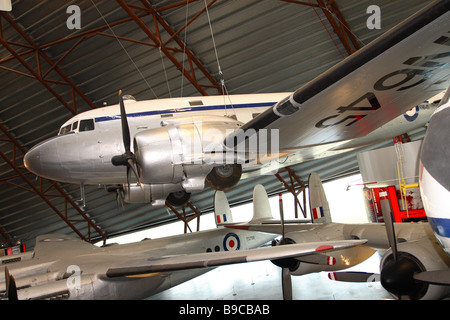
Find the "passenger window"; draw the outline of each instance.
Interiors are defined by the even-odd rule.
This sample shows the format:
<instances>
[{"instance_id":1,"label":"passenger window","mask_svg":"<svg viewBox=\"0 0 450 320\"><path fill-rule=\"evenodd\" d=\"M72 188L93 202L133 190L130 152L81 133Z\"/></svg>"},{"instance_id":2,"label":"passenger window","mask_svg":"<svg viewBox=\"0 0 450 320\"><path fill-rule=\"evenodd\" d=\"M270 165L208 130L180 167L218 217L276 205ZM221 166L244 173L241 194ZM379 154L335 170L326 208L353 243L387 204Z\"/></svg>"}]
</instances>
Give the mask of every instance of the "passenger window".
<instances>
[{"instance_id":1,"label":"passenger window","mask_svg":"<svg viewBox=\"0 0 450 320\"><path fill-rule=\"evenodd\" d=\"M85 120L81 120L79 126L79 131L81 132L85 131L89 131L94 130L94 123L93 119L89 119Z\"/></svg>"}]
</instances>

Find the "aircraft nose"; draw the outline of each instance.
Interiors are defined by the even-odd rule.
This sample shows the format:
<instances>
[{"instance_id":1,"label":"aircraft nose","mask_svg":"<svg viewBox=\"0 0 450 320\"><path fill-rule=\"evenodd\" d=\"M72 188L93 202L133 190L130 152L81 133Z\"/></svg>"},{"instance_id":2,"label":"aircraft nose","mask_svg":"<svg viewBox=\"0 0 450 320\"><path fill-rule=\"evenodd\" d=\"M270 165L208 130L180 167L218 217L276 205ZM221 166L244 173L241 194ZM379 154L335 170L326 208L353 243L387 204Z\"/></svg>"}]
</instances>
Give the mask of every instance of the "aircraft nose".
<instances>
[{"instance_id":1,"label":"aircraft nose","mask_svg":"<svg viewBox=\"0 0 450 320\"><path fill-rule=\"evenodd\" d=\"M29 171L39 176L41 175L42 171L41 158L41 154L40 149L38 144L37 146L35 146L26 153L24 157L24 164L28 171Z\"/></svg>"},{"instance_id":2,"label":"aircraft nose","mask_svg":"<svg viewBox=\"0 0 450 320\"><path fill-rule=\"evenodd\" d=\"M44 141L33 147L25 154L24 159L24 164L27 169L31 172L38 176L50 179L55 179L60 170L61 166L58 155L57 146L57 141L58 137L54 137Z\"/></svg>"}]
</instances>

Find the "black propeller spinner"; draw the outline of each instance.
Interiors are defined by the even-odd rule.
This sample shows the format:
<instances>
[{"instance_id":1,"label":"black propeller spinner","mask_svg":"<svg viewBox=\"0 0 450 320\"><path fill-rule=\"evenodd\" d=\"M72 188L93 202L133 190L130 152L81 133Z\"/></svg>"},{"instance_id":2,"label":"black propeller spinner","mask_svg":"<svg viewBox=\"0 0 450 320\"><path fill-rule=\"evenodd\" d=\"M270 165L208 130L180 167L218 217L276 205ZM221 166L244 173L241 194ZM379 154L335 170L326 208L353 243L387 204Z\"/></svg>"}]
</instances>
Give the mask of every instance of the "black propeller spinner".
<instances>
[{"instance_id":1,"label":"black propeller spinner","mask_svg":"<svg viewBox=\"0 0 450 320\"><path fill-rule=\"evenodd\" d=\"M413 278L414 274L425 271L424 267L416 258L409 254L404 252L398 252L393 220L391 212L383 212L383 216L388 239L392 252L391 256L387 258L380 274L380 282L385 289L396 296L400 299L403 296L407 296L411 299L419 299L424 295L428 287L426 283L417 281Z\"/></svg>"},{"instance_id":2,"label":"black propeller spinner","mask_svg":"<svg viewBox=\"0 0 450 320\"><path fill-rule=\"evenodd\" d=\"M114 166L127 166L127 181L129 186L129 175L130 169L134 173L138 181L140 180L138 173L137 163L134 155L131 151L131 143L130 132L125 109L122 95L122 91L120 89L119 94L119 102L120 106L121 122L123 142L125 150L125 153L112 157L111 161Z\"/></svg>"}]
</instances>

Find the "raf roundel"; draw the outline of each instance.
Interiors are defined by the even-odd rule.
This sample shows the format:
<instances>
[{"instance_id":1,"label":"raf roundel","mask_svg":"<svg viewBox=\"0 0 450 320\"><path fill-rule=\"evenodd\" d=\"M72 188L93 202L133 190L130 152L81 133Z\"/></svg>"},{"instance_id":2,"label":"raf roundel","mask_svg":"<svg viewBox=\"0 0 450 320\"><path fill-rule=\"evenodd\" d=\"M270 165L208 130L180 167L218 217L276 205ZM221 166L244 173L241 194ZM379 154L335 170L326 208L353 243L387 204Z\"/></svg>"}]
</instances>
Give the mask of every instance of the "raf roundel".
<instances>
[{"instance_id":1,"label":"raf roundel","mask_svg":"<svg viewBox=\"0 0 450 320\"><path fill-rule=\"evenodd\" d=\"M404 116L407 121L411 122L417 119L417 118L419 114L419 106L415 106L417 107L411 109L403 114L405 115Z\"/></svg>"},{"instance_id":2,"label":"raf roundel","mask_svg":"<svg viewBox=\"0 0 450 320\"><path fill-rule=\"evenodd\" d=\"M238 236L234 233L228 233L225 237L223 243L224 250L227 251L239 250L240 248L240 240Z\"/></svg>"}]
</instances>

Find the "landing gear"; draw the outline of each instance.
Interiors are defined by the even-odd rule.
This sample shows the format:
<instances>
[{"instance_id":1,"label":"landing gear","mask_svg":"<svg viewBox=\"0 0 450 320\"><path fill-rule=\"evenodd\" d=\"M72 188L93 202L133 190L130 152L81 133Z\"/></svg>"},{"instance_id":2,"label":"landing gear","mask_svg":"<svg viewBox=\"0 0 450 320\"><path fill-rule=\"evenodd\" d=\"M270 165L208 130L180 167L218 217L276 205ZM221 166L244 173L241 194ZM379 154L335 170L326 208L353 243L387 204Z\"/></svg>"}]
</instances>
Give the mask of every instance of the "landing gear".
<instances>
[{"instance_id":1,"label":"landing gear","mask_svg":"<svg viewBox=\"0 0 450 320\"><path fill-rule=\"evenodd\" d=\"M205 181L207 185L216 190L226 191L230 189L236 185L239 181L241 177L242 171L242 166L239 164L228 164L218 167L214 167L210 173L207 176Z\"/></svg>"}]
</instances>

